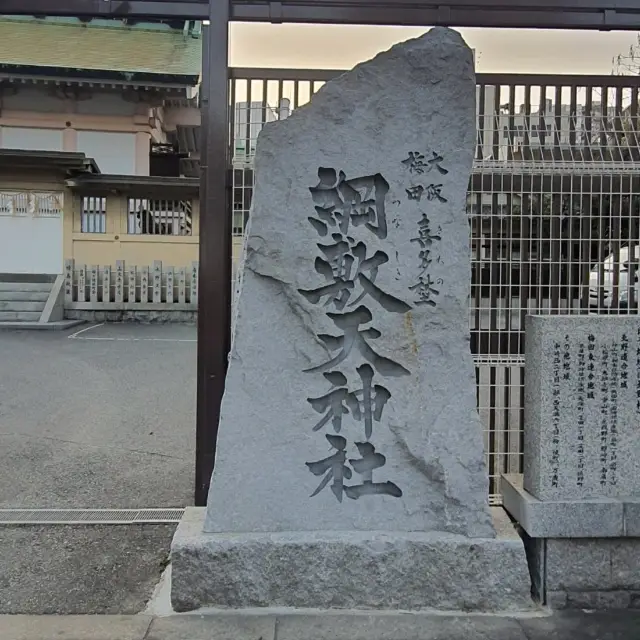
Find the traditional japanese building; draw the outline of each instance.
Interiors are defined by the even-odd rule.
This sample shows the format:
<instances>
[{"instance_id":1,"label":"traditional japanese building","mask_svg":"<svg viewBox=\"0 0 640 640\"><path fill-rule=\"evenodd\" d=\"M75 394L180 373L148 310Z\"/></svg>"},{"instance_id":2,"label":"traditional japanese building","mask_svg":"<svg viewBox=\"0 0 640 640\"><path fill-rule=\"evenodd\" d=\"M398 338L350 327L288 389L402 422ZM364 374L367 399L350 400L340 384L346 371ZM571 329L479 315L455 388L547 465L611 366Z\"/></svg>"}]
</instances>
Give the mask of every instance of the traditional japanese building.
<instances>
[{"instance_id":1,"label":"traditional japanese building","mask_svg":"<svg viewBox=\"0 0 640 640\"><path fill-rule=\"evenodd\" d=\"M81 152L93 160L102 174L174 177L193 174L188 153L179 154L177 139L191 136L199 125L198 95L201 61L201 23L178 21L150 22L4 16L0 21L0 149L39 152ZM179 215L139 193L136 205L141 211L122 211L124 229L106 222L106 194L95 194L89 203L78 193L78 225L64 224L62 212L70 209L58 206L58 228L53 233L51 214L44 224L42 215L20 214L13 204L32 192L53 194L54 199L65 191L65 184L38 184L39 179L23 168L19 177L3 171L0 216L0 272L62 273L65 258L79 258L71 251L71 238L60 239L72 228L82 234L113 240L121 234L146 235L145 230L171 231L171 235L190 235L193 223L191 202L178 205ZM109 263L121 258L112 242L113 249L100 256ZM172 224L153 221L157 214L171 219ZM15 224L20 223L22 241L16 242ZM36 252L28 239L40 238ZM188 255L196 260L197 248ZM30 258L25 267L24 255Z\"/></svg>"}]
</instances>

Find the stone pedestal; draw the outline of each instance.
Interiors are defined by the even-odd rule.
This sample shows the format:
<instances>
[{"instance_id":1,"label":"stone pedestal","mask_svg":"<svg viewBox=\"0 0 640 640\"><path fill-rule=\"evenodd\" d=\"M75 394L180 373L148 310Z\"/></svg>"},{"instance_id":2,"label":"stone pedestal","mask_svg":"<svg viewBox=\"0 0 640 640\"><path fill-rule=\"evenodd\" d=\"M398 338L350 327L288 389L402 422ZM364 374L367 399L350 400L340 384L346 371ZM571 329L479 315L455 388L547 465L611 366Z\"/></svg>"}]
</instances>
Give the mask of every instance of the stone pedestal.
<instances>
[{"instance_id":1,"label":"stone pedestal","mask_svg":"<svg viewBox=\"0 0 640 640\"><path fill-rule=\"evenodd\" d=\"M527 319L526 336L525 403L525 474L502 476L503 505L527 534L525 539L535 592L540 600L555 608L617 608L640 607L640 483L638 475L640 457L640 320L636 317L534 316Z\"/></svg>"},{"instance_id":2,"label":"stone pedestal","mask_svg":"<svg viewBox=\"0 0 640 640\"><path fill-rule=\"evenodd\" d=\"M475 79L471 52L457 32L440 28L395 47L325 85L310 102L282 121L265 125L256 149L256 183L243 262L240 269L234 334L222 408L214 472L204 521L181 525L173 545L174 606L356 608L499 610L531 605L523 544L514 537L497 538L487 499L488 488L468 326L469 228L464 206L475 146Z\"/></svg>"},{"instance_id":3,"label":"stone pedestal","mask_svg":"<svg viewBox=\"0 0 640 640\"><path fill-rule=\"evenodd\" d=\"M497 536L490 538L477 538L433 532L361 532L203 533L204 509L190 508L176 531L172 547L172 603L175 611L188 611L205 607L242 609L259 608L427 610L494 612L499 611L524 611L534 608L530 593L530 581L521 540L503 509L491 509Z\"/></svg>"}]
</instances>

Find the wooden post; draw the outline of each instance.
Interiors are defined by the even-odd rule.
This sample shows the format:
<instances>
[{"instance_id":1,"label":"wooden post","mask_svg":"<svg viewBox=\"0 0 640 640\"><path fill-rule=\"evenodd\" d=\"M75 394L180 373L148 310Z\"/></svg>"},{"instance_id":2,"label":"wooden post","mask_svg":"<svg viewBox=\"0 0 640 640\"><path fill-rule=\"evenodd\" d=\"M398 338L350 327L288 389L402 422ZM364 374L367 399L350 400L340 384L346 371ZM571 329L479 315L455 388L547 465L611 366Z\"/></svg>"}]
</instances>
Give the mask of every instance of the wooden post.
<instances>
[{"instance_id":1,"label":"wooden post","mask_svg":"<svg viewBox=\"0 0 640 640\"><path fill-rule=\"evenodd\" d=\"M145 266L141 268L140 302L144 304L149 302L149 266Z\"/></svg>"},{"instance_id":2,"label":"wooden post","mask_svg":"<svg viewBox=\"0 0 640 640\"><path fill-rule=\"evenodd\" d=\"M74 268L74 259L66 259L65 262L65 302L73 302L73 290Z\"/></svg>"},{"instance_id":3,"label":"wooden post","mask_svg":"<svg viewBox=\"0 0 640 640\"><path fill-rule=\"evenodd\" d=\"M128 268L127 299L127 303L136 303L136 295L137 275L136 266L131 266Z\"/></svg>"},{"instance_id":4,"label":"wooden post","mask_svg":"<svg viewBox=\"0 0 640 640\"><path fill-rule=\"evenodd\" d=\"M77 298L78 302L86 302L86 281L87 279L86 266L82 265L79 270L78 273Z\"/></svg>"},{"instance_id":5,"label":"wooden post","mask_svg":"<svg viewBox=\"0 0 640 640\"><path fill-rule=\"evenodd\" d=\"M99 268L97 265L93 265L90 270L90 302L95 303L98 301L98 288L99 272Z\"/></svg>"},{"instance_id":6,"label":"wooden post","mask_svg":"<svg viewBox=\"0 0 640 640\"><path fill-rule=\"evenodd\" d=\"M124 272L125 266L124 261L120 260L116 262L115 290L115 302L121 304L123 303L124 299Z\"/></svg>"},{"instance_id":7,"label":"wooden post","mask_svg":"<svg viewBox=\"0 0 640 640\"><path fill-rule=\"evenodd\" d=\"M102 302L105 303L111 302L111 267L112 266L108 265L103 268L102 281Z\"/></svg>"},{"instance_id":8,"label":"wooden post","mask_svg":"<svg viewBox=\"0 0 640 640\"><path fill-rule=\"evenodd\" d=\"M193 305L198 303L199 273L199 262L193 262L191 269L191 276L190 287L191 285L190 301Z\"/></svg>"},{"instance_id":9,"label":"wooden post","mask_svg":"<svg viewBox=\"0 0 640 640\"><path fill-rule=\"evenodd\" d=\"M170 266L165 268L166 280L166 292L165 297L166 303L170 304L174 304L174 267Z\"/></svg>"},{"instance_id":10,"label":"wooden post","mask_svg":"<svg viewBox=\"0 0 640 640\"><path fill-rule=\"evenodd\" d=\"M154 261L153 266L152 294L152 299L153 303L162 303L162 261Z\"/></svg>"},{"instance_id":11,"label":"wooden post","mask_svg":"<svg viewBox=\"0 0 640 640\"><path fill-rule=\"evenodd\" d=\"M203 28L203 65L201 94L201 164L198 273L202 268L202 279L198 288L192 292L191 302L198 301L198 343L195 506L205 506L214 465L221 405L224 389L230 344L231 322L231 260L232 246L229 173L230 169L229 155L228 48L230 5L228 0L209 2L209 25Z\"/></svg>"},{"instance_id":12,"label":"wooden post","mask_svg":"<svg viewBox=\"0 0 640 640\"><path fill-rule=\"evenodd\" d=\"M178 302L181 304L185 304L186 300L186 267L180 267L178 273Z\"/></svg>"}]
</instances>

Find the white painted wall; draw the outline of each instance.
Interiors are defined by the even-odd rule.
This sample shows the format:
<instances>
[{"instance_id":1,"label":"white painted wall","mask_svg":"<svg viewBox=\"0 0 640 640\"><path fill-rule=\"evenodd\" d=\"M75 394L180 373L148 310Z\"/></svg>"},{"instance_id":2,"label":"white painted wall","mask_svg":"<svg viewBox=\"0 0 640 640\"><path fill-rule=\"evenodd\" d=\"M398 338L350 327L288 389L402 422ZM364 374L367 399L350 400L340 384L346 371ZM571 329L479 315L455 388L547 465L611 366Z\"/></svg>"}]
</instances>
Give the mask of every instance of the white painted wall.
<instances>
[{"instance_id":1,"label":"white painted wall","mask_svg":"<svg viewBox=\"0 0 640 640\"><path fill-rule=\"evenodd\" d=\"M136 135L131 133L104 132L92 131L78 131L77 138L77 151L85 153L89 157L95 160L101 172L106 174L135 175L136 147Z\"/></svg>"},{"instance_id":2,"label":"white painted wall","mask_svg":"<svg viewBox=\"0 0 640 640\"><path fill-rule=\"evenodd\" d=\"M62 274L63 269L63 222L62 217L0 216L0 273Z\"/></svg>"},{"instance_id":3,"label":"white painted wall","mask_svg":"<svg viewBox=\"0 0 640 640\"><path fill-rule=\"evenodd\" d=\"M11 127L3 126L1 133L1 147L9 149L59 151L63 151L63 130L33 128Z\"/></svg>"}]
</instances>

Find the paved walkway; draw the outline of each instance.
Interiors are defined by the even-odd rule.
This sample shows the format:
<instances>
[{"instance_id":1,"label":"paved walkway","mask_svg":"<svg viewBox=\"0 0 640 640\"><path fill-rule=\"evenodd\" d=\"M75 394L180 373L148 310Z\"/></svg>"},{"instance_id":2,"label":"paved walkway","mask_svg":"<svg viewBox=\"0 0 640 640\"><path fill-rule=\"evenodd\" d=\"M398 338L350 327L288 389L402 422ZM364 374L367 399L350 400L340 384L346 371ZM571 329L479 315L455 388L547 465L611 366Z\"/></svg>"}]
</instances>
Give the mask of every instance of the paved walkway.
<instances>
[{"instance_id":1,"label":"paved walkway","mask_svg":"<svg viewBox=\"0 0 640 640\"><path fill-rule=\"evenodd\" d=\"M195 432L196 327L180 325L142 325L137 324L84 325L69 332L0 332L0 508L139 508L182 507L193 504ZM135 614L143 610L166 565L175 525L46 526L0 526L0 614Z\"/></svg>"},{"instance_id":2,"label":"paved walkway","mask_svg":"<svg viewBox=\"0 0 640 640\"><path fill-rule=\"evenodd\" d=\"M640 612L622 611L607 613L574 612L516 618L492 616L462 616L419 614L326 614L322 615L294 614L275 616L230 614L200 615L194 614L155 618L148 616L0 616L0 639L5 640L489 640L640 640Z\"/></svg>"}]
</instances>

